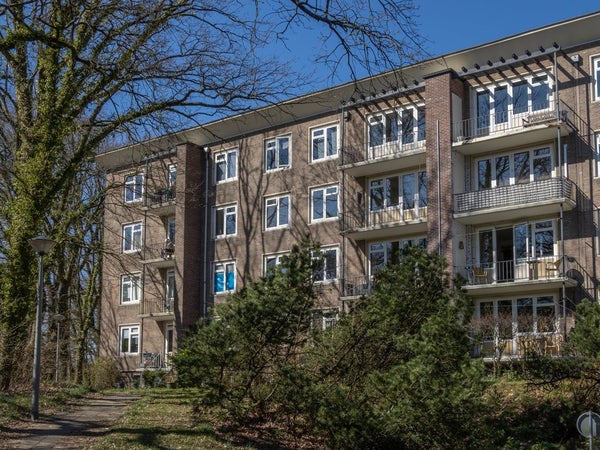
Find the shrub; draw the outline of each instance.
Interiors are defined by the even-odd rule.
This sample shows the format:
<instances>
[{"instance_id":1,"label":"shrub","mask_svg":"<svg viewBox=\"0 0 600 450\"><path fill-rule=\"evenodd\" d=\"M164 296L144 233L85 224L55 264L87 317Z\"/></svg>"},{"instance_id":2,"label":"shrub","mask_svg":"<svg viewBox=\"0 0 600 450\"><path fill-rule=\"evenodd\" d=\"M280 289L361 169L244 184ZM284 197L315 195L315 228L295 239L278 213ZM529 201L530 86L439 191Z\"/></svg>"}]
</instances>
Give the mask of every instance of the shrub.
<instances>
[{"instance_id":1,"label":"shrub","mask_svg":"<svg viewBox=\"0 0 600 450\"><path fill-rule=\"evenodd\" d=\"M108 358L98 358L91 366L89 375L91 387L96 390L103 390L113 388L123 383L123 378L120 372L117 364L114 359Z\"/></svg>"}]
</instances>

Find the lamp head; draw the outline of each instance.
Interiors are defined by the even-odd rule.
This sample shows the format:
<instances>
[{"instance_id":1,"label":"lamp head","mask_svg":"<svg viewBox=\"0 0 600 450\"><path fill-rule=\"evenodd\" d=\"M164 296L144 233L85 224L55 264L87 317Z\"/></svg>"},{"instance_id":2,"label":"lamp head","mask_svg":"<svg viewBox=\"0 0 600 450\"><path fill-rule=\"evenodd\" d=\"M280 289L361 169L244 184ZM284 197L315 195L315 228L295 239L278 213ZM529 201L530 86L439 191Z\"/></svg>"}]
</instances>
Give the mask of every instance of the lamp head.
<instances>
[{"instance_id":1,"label":"lamp head","mask_svg":"<svg viewBox=\"0 0 600 450\"><path fill-rule=\"evenodd\" d=\"M56 243L55 241L42 235L39 235L35 237L28 240L29 243L32 247L36 254L42 256L48 253L53 248Z\"/></svg>"}]
</instances>

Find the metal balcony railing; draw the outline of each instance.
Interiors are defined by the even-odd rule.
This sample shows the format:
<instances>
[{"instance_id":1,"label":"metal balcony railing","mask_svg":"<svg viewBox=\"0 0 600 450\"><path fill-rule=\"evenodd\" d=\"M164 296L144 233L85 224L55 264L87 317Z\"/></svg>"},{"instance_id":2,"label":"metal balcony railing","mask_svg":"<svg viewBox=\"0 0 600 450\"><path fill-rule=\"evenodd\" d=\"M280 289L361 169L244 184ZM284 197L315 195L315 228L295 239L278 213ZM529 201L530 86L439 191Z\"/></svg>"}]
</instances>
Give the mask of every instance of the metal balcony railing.
<instances>
[{"instance_id":1,"label":"metal balcony railing","mask_svg":"<svg viewBox=\"0 0 600 450\"><path fill-rule=\"evenodd\" d=\"M148 194L148 207L154 207L164 205L175 201L176 197L176 193L175 186L169 187L156 189L152 192Z\"/></svg>"},{"instance_id":2,"label":"metal balcony railing","mask_svg":"<svg viewBox=\"0 0 600 450\"><path fill-rule=\"evenodd\" d=\"M140 363L140 367L146 369L158 369L162 368L161 359L161 353L143 352L142 354L142 358Z\"/></svg>"},{"instance_id":3,"label":"metal balcony railing","mask_svg":"<svg viewBox=\"0 0 600 450\"><path fill-rule=\"evenodd\" d=\"M158 260L168 261L173 259L174 253L174 244L168 240L166 240L159 243L150 243L145 245L141 251L142 261L150 262L154 262Z\"/></svg>"},{"instance_id":4,"label":"metal balcony railing","mask_svg":"<svg viewBox=\"0 0 600 450\"><path fill-rule=\"evenodd\" d=\"M454 195L455 213L460 214L488 209L512 206L522 206L554 200L569 199L574 200L574 194L573 183L568 178L550 178L543 180L535 181L527 183L499 187L463 193Z\"/></svg>"},{"instance_id":5,"label":"metal balcony railing","mask_svg":"<svg viewBox=\"0 0 600 450\"><path fill-rule=\"evenodd\" d=\"M359 297L366 296L372 294L373 290L373 278L368 275L363 275L359 276L348 277L341 280L341 297Z\"/></svg>"},{"instance_id":6,"label":"metal balcony railing","mask_svg":"<svg viewBox=\"0 0 600 450\"><path fill-rule=\"evenodd\" d=\"M461 274L467 281L467 286L490 285L499 283L516 282L531 280L549 281L567 278L572 278L576 273L580 273L580 266L574 258L570 257L550 256L551 257L534 258L500 261L478 265L462 266L454 266L454 275Z\"/></svg>"},{"instance_id":7,"label":"metal balcony railing","mask_svg":"<svg viewBox=\"0 0 600 450\"><path fill-rule=\"evenodd\" d=\"M410 143L402 143L400 139L372 147L345 147L343 150L343 157L340 163L344 165L350 164L354 164L388 158L401 157L403 154L415 152L419 150L425 150L426 140L421 140Z\"/></svg>"},{"instance_id":8,"label":"metal balcony railing","mask_svg":"<svg viewBox=\"0 0 600 450\"><path fill-rule=\"evenodd\" d=\"M533 126L545 124L559 120L567 122L569 113L567 108L562 108L562 101L560 113L556 111L554 102L547 101L542 103L531 105L530 110L517 113L513 112L512 107L505 111L494 112L484 115L470 118L453 123L452 127L453 135L453 142L462 142L469 139L491 136L500 133L522 130Z\"/></svg>"}]
</instances>

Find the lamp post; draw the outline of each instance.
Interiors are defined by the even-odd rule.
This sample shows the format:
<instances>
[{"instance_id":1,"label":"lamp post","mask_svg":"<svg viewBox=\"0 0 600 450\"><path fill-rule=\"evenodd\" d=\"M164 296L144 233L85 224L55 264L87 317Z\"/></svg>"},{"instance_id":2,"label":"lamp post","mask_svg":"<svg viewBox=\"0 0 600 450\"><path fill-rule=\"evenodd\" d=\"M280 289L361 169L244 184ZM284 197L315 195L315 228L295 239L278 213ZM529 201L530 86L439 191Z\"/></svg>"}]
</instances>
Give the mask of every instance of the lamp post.
<instances>
[{"instance_id":1,"label":"lamp post","mask_svg":"<svg viewBox=\"0 0 600 450\"><path fill-rule=\"evenodd\" d=\"M53 316L53 320L56 322L57 328L56 352L55 367L55 382L58 386L59 380L59 375L60 361L59 356L60 350L60 326L61 322L65 319L65 316L59 313L58 313Z\"/></svg>"},{"instance_id":2,"label":"lamp post","mask_svg":"<svg viewBox=\"0 0 600 450\"><path fill-rule=\"evenodd\" d=\"M55 245L54 241L44 236L40 235L28 240L34 251L39 256L37 297L36 310L36 318L34 348L33 373L32 390L31 417L32 420L37 420L39 416L39 397L40 375L41 329L44 282L43 269L43 256L47 254Z\"/></svg>"}]
</instances>

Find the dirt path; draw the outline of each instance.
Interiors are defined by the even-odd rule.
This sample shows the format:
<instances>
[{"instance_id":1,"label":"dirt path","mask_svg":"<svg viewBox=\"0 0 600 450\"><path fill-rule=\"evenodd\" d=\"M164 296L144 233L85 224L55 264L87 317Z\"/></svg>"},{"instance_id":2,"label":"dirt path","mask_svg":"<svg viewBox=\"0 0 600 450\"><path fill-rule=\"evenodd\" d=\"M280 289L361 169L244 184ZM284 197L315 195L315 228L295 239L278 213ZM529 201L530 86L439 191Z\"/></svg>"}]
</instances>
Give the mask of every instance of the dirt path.
<instances>
[{"instance_id":1,"label":"dirt path","mask_svg":"<svg viewBox=\"0 0 600 450\"><path fill-rule=\"evenodd\" d=\"M41 414L39 420L34 422L19 422L9 426L0 426L0 449L83 449L88 448L99 438L107 434L111 426L126 410L129 405L139 397L134 395L124 394L109 394L100 398L88 399L82 405L71 412L52 416L48 416Z\"/></svg>"}]
</instances>

